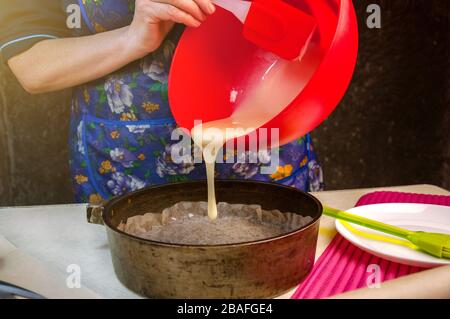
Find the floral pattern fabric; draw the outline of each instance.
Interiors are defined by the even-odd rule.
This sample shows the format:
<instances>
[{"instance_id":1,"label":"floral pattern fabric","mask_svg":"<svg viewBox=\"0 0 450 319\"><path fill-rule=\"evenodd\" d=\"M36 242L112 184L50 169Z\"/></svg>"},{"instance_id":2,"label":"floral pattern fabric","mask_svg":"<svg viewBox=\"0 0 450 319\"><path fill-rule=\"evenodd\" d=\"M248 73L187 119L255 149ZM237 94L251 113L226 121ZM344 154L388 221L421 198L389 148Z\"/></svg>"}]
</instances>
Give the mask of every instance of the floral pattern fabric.
<instances>
[{"instance_id":1,"label":"floral pattern fabric","mask_svg":"<svg viewBox=\"0 0 450 319\"><path fill-rule=\"evenodd\" d=\"M179 147L178 142L171 141L172 131L177 127L168 105L167 83L173 53L182 30L178 25L169 35L159 50L136 62L104 78L79 87L74 92L70 130L71 166L77 202L96 202L153 185L192 180L205 179L205 164L195 164L190 162L174 163L171 157L174 147ZM217 164L217 179L248 179L286 184L307 191L317 191L323 189L323 176L312 145L311 139L308 135L273 151L279 152L280 162L276 172L270 175L260 174L261 163L249 164L245 163L225 164ZM105 1L101 0L80 0L85 23L91 33L96 33L114 29L129 24L133 16L134 0ZM241 156L250 157L247 152Z\"/></svg>"}]
</instances>

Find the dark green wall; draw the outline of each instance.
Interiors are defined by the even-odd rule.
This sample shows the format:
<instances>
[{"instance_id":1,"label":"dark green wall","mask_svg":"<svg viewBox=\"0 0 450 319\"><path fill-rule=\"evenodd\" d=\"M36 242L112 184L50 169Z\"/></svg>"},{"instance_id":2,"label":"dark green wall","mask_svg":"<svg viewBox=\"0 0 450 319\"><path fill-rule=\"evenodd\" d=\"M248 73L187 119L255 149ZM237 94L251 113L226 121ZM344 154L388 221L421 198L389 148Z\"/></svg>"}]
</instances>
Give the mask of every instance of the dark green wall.
<instances>
[{"instance_id":1,"label":"dark green wall","mask_svg":"<svg viewBox=\"0 0 450 319\"><path fill-rule=\"evenodd\" d=\"M54 94L31 96L24 92L7 67L2 67L0 73L0 206L11 205L23 205L71 202L73 199L69 174L67 141L68 137L68 122L70 107L70 92L63 92Z\"/></svg>"},{"instance_id":2,"label":"dark green wall","mask_svg":"<svg viewBox=\"0 0 450 319\"><path fill-rule=\"evenodd\" d=\"M449 105L448 0L422 1L378 1L383 6L383 25L381 30L370 30L365 26L366 6L377 1L357 1L355 2L360 20L360 54L356 73L346 96L336 111L314 134L318 152L324 167L327 189L334 189L422 183L429 183L450 188L449 160L450 156L449 122L450 114ZM70 92L38 96L28 96L19 86L10 72L4 66L0 71L0 205L23 205L72 202L72 196L68 165L67 138Z\"/></svg>"},{"instance_id":3,"label":"dark green wall","mask_svg":"<svg viewBox=\"0 0 450 319\"><path fill-rule=\"evenodd\" d=\"M394 1L390 0L376 1L365 1L354 1L360 22L360 49L358 63L353 81L342 103L330 117L316 132L317 147L323 163L327 185L332 189L406 184L431 183L448 189L450 185L450 172L449 168L450 152L449 57L449 0L404 0ZM382 28L378 30L370 30L365 26L366 6L370 3L379 3L383 9L382 14Z\"/></svg>"}]
</instances>

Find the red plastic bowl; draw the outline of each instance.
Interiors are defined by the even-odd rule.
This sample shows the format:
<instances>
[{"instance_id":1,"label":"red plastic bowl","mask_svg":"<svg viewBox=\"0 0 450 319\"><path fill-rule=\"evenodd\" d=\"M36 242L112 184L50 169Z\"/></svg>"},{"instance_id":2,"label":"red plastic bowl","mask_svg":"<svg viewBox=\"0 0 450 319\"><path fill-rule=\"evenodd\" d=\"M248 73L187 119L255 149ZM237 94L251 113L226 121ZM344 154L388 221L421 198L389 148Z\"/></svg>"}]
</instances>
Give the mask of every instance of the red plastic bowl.
<instances>
[{"instance_id":1,"label":"red plastic bowl","mask_svg":"<svg viewBox=\"0 0 450 319\"><path fill-rule=\"evenodd\" d=\"M181 38L175 53L169 77L169 99L172 112L178 125L190 131L193 127L196 120L207 122L228 117L232 114L234 105L230 101L230 91L236 78L242 73L248 60L252 57L258 48L243 37L243 25L230 13L218 7L216 13L198 28L187 28ZM321 62L308 83L293 101L277 116L263 126L265 128L279 128L280 145L290 142L308 133L325 120L336 107L344 95L352 77L356 63L358 48L358 33L356 15L351 0L290 0L289 2L314 17L318 25L314 39L323 50L324 54Z\"/></svg>"}]
</instances>

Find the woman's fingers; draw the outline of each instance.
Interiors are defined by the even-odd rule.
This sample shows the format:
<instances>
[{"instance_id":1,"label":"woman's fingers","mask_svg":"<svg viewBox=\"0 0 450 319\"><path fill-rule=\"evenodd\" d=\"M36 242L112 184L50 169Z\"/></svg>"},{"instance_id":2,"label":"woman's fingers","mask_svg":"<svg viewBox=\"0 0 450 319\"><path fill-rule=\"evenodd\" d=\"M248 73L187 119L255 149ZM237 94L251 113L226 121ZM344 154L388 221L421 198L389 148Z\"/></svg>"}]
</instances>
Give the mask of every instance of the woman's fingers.
<instances>
[{"instance_id":1,"label":"woman's fingers","mask_svg":"<svg viewBox=\"0 0 450 319\"><path fill-rule=\"evenodd\" d=\"M197 27L201 25L201 21L195 18L195 17L188 13L172 5L164 3L159 3L155 2L155 11L157 11L158 18L162 20L167 20L172 21L178 23L184 24L191 27Z\"/></svg>"},{"instance_id":2,"label":"woman's fingers","mask_svg":"<svg viewBox=\"0 0 450 319\"><path fill-rule=\"evenodd\" d=\"M161 3L173 6L190 15L199 21L204 21L206 17L206 15L194 0L151 0L158 3Z\"/></svg>"},{"instance_id":3,"label":"woman's fingers","mask_svg":"<svg viewBox=\"0 0 450 319\"><path fill-rule=\"evenodd\" d=\"M194 0L204 13L209 14L213 14L215 11L215 7L211 0Z\"/></svg>"}]
</instances>

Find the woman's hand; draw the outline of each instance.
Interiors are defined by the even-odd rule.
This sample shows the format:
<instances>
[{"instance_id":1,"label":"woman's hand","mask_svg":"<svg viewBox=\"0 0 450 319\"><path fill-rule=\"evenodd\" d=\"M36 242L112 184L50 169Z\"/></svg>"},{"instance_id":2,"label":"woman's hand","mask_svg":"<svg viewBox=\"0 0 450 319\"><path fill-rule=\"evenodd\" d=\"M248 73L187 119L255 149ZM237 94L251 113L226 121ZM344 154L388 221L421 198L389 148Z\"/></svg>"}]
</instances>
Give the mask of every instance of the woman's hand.
<instances>
[{"instance_id":1,"label":"woman's hand","mask_svg":"<svg viewBox=\"0 0 450 319\"><path fill-rule=\"evenodd\" d=\"M167 34L176 22L194 27L199 26L206 16L212 14L215 10L212 0L136 0L136 6L134 18L130 26L83 37L52 39L41 41L26 51L8 60L8 64L24 88L31 93L40 93L58 90L79 85L101 78L158 49Z\"/></svg>"},{"instance_id":2,"label":"woman's hand","mask_svg":"<svg viewBox=\"0 0 450 319\"><path fill-rule=\"evenodd\" d=\"M197 27L205 20L207 16L215 12L215 8L211 0L136 0L134 18L128 29L126 36L129 47L136 59L144 56L156 50L161 44L167 34L176 22L192 27Z\"/></svg>"}]
</instances>

